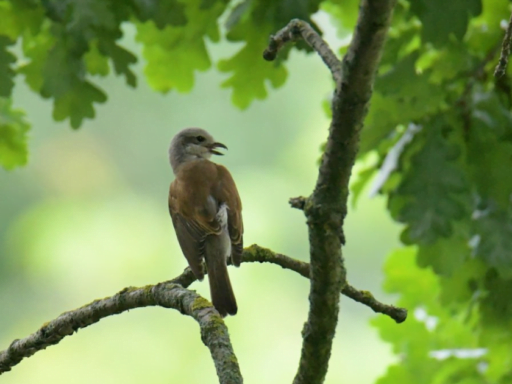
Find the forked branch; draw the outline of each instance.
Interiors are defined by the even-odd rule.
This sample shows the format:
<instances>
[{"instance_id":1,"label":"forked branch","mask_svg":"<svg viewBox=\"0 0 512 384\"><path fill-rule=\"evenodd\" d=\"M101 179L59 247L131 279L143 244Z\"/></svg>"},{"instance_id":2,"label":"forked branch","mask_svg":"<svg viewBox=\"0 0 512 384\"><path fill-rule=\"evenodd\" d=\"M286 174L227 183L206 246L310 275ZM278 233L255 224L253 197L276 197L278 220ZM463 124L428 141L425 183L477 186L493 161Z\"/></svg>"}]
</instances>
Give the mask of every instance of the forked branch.
<instances>
[{"instance_id":1,"label":"forked branch","mask_svg":"<svg viewBox=\"0 0 512 384\"><path fill-rule=\"evenodd\" d=\"M305 21L293 20L275 35L271 36L269 45L264 54L264 59L273 60L279 50L284 44L301 38L316 51L330 70L335 81L335 89L332 101L332 117L325 152L323 156L315 189L309 198L298 200L293 206L304 210L308 222L310 249L310 309L303 333L303 343L299 367L293 384L321 384L325 378L331 353L332 344L338 319L340 291L347 288L346 273L341 248L344 243L343 224L347 212L348 184L357 153L361 130L372 92L375 75L396 0L361 0L360 13L351 44L341 64L327 44Z\"/></svg>"},{"instance_id":2,"label":"forked branch","mask_svg":"<svg viewBox=\"0 0 512 384\"><path fill-rule=\"evenodd\" d=\"M371 95L374 78L393 9L396 0L361 0L360 14L352 42L342 63L321 38L305 21L293 20L271 39L265 54L266 60L273 60L283 45L302 38L318 53L331 72L336 85L332 105L332 120L315 190L310 197L296 200L296 207L303 210L308 221L311 263L304 263L256 246L246 249L243 257L245 262L270 262L295 271L311 280L310 309L303 333L303 343L300 364L293 384L319 384L323 382L327 371L338 316L340 293L367 305L375 311L387 314L399 322L404 321L407 315L406 310L380 303L368 292L356 290L347 283L341 247L344 242L343 225L347 210L348 184L358 148L360 132ZM158 306L175 309L194 318L200 324L202 340L209 349L215 364L220 383L238 384L244 382L223 320L209 302L195 293L186 289L196 278L188 270L170 282L139 288L126 288L114 296L93 302L76 310L65 313L46 324L35 333L21 340L16 340L4 351L0 353L0 374L9 370L24 358L59 342L65 337L106 317L139 307Z\"/></svg>"}]
</instances>

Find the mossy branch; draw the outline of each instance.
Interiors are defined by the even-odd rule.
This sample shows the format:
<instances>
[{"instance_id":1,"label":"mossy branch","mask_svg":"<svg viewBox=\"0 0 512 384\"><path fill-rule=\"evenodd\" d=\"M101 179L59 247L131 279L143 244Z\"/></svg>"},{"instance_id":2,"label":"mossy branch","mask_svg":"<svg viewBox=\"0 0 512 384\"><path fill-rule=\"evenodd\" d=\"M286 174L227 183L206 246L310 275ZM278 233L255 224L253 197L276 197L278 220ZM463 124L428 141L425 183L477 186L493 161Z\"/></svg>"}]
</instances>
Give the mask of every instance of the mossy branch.
<instances>
[{"instance_id":1,"label":"mossy branch","mask_svg":"<svg viewBox=\"0 0 512 384\"><path fill-rule=\"evenodd\" d=\"M278 265L285 269L294 271L306 278L310 279L310 264L272 251L254 244L244 250L242 262L251 262L270 263ZM341 290L342 294L350 298L371 308L374 312L384 314L390 317L398 323L405 321L407 317L407 309L394 306L382 303L376 299L369 291L359 290L347 283Z\"/></svg>"},{"instance_id":2,"label":"mossy branch","mask_svg":"<svg viewBox=\"0 0 512 384\"><path fill-rule=\"evenodd\" d=\"M152 306L158 306L175 309L184 314L190 316L197 321L200 327L202 341L209 349L221 384L239 384L243 382L238 363L231 344L227 328L222 318L209 302L196 293L171 282L165 282L140 288L129 287L110 297L94 301L75 310L64 313L55 319L45 324L37 331L24 339L16 340L4 351L0 352L0 374L8 371L22 360L49 346L57 344L65 337L71 335L79 329L93 324L106 317L122 313L131 309Z\"/></svg>"},{"instance_id":3,"label":"mossy branch","mask_svg":"<svg viewBox=\"0 0 512 384\"><path fill-rule=\"evenodd\" d=\"M312 47L319 55L330 70L336 84L341 83L341 62L336 56L328 45L307 22L297 19L292 19L288 25L270 37L269 45L265 50L263 54L264 59L270 61L275 60L280 49L287 43L296 41L302 39Z\"/></svg>"},{"instance_id":4,"label":"mossy branch","mask_svg":"<svg viewBox=\"0 0 512 384\"><path fill-rule=\"evenodd\" d=\"M242 257L242 263L256 262L263 263L268 263L278 265L285 269L291 270L309 279L310 277L310 264L273 251L255 244L245 248ZM401 323L405 321L408 313L407 309L382 303L376 299L371 292L363 290L359 290L347 283L341 290L341 293L355 301L363 304L371 308L374 312L386 315L393 319L397 323ZM196 279L190 268L187 267L182 274L170 281L170 282L178 284L188 288Z\"/></svg>"},{"instance_id":5,"label":"mossy branch","mask_svg":"<svg viewBox=\"0 0 512 384\"><path fill-rule=\"evenodd\" d=\"M219 376L220 383L241 383L242 379L235 355L231 346L227 329L222 319L208 301L194 292L186 289L197 280L188 266L182 274L167 282L139 288L128 287L111 297L94 301L75 310L64 313L57 318L45 324L33 334L21 340L16 340L4 351L0 352L0 375L8 371L22 360L49 346L58 344L64 337L71 335L79 329L94 324L103 318L121 313L131 309L149 306L159 306L176 309L182 313L191 316L199 323L203 342L209 347ZM257 262L274 264L296 272L307 279L310 275L310 265L306 263L254 244L244 250L242 258L243 263ZM341 292L345 295L368 306L376 312L388 315L398 323L403 322L407 316L407 310L382 303L377 300L368 291L360 291L346 283Z\"/></svg>"},{"instance_id":6,"label":"mossy branch","mask_svg":"<svg viewBox=\"0 0 512 384\"><path fill-rule=\"evenodd\" d=\"M348 184L358 149L361 130L371 96L374 79L396 0L361 0L360 11L352 42L342 62L338 60L327 44L305 21L293 20L275 35L271 36L269 45L264 53L265 60L273 60L284 44L301 38L316 51L330 70L335 82L335 89L331 105L332 116L326 148L322 160L316 185L312 195L292 206L304 210L308 224L310 248L310 308L307 321L303 331L303 342L299 368L294 380L294 384L323 384L328 367L339 311L340 286L342 291L347 287L346 274L341 247L344 242L343 224L347 212Z\"/></svg>"}]
</instances>

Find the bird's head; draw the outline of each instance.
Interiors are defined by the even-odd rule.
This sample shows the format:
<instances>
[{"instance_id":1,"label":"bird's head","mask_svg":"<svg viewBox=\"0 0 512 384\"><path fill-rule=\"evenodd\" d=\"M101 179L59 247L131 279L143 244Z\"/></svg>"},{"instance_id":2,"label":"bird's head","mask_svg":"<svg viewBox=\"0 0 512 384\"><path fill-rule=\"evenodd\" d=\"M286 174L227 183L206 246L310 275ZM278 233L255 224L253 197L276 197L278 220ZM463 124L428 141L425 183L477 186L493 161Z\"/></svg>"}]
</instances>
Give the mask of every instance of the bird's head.
<instances>
[{"instance_id":1,"label":"bird's head","mask_svg":"<svg viewBox=\"0 0 512 384\"><path fill-rule=\"evenodd\" d=\"M228 148L223 144L215 141L213 137L206 131L200 128L186 128L177 133L173 138L169 150L169 154L170 162L174 172L175 172L180 165L186 162L201 159L209 159L212 154L217 155L224 155L216 149L221 148Z\"/></svg>"}]
</instances>

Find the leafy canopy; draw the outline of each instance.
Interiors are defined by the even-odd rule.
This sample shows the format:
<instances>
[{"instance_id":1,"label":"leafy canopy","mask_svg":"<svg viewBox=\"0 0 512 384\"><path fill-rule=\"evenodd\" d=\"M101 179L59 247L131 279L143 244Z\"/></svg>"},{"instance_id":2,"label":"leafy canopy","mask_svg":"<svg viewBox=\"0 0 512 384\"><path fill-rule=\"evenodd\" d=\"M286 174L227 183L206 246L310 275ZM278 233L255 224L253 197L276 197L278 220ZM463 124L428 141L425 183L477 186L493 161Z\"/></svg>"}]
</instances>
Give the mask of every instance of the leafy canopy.
<instances>
[{"instance_id":1,"label":"leafy canopy","mask_svg":"<svg viewBox=\"0 0 512 384\"><path fill-rule=\"evenodd\" d=\"M501 20L508 20L511 10L509 3L501 0L399 0L375 85L372 101L360 144L360 159L372 153L378 160L361 171L352 187L354 200L388 159L397 163L381 177L376 190L387 197L390 216L404 225L401 239L405 247L392 253L385 264L386 290L399 295L399 304L410 309L411 317L399 327L382 315L373 321L383 339L392 344L394 352L402 358L377 382L386 383L482 383L503 384L512 382L512 235L512 101L510 71L498 80L492 76L503 38ZM319 9L329 14L340 35L351 33L357 21L358 0L245 0L233 3L225 0L45 0L0 0L0 163L7 170L27 163L27 133L30 127L22 111L13 109L11 97L15 76L21 75L32 90L53 101L53 116L56 121L67 120L73 128L79 128L85 118L94 118L96 105L107 101L107 94L94 83L94 76L107 76L112 70L134 88L138 82L131 68L141 58L121 45L122 24L133 24L144 57L146 81L158 92L189 91L194 87L194 74L214 66L229 76L221 86L232 89L233 104L246 109L254 99L265 99L270 87L277 88L286 82L286 53L275 63L269 64L260 59L269 36L295 18L310 20ZM241 45L236 53L213 64L206 42L218 43L222 39ZM14 54L17 43L21 50L19 55ZM308 49L299 43L294 49Z\"/></svg>"},{"instance_id":2,"label":"leafy canopy","mask_svg":"<svg viewBox=\"0 0 512 384\"><path fill-rule=\"evenodd\" d=\"M395 326L381 316L374 321L384 339L393 344L395 353L402 356L400 363L392 366L378 384L402 382L441 383L510 383L512 379L512 363L510 349L512 342L512 242L512 126L510 72L500 80L493 77L503 36L500 20L509 18L511 9L508 3L491 0L470 0L440 1L412 0L399 2L377 80L361 143L361 157L370 152L379 154L375 166L365 169L361 180L370 181L369 173L377 171L405 133L404 127L412 124L419 127L410 142L401 150L396 166L380 189L387 198L390 215L405 226L400 239L408 247L391 253L386 265L386 290L400 295L399 304L408 308L411 314L404 329Z\"/></svg>"}]
</instances>

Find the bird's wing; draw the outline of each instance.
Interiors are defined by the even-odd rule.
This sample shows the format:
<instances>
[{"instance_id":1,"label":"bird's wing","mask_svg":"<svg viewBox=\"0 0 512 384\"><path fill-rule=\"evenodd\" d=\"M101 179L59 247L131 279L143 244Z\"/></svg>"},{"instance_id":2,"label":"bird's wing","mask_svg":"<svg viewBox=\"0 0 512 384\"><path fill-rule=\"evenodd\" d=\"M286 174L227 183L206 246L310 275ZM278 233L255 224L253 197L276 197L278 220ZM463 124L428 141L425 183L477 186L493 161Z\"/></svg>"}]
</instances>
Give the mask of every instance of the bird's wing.
<instances>
[{"instance_id":1,"label":"bird's wing","mask_svg":"<svg viewBox=\"0 0 512 384\"><path fill-rule=\"evenodd\" d=\"M185 188L176 180L170 185L169 198L169 210L180 246L194 274L199 280L203 280L204 274L202 267L202 260L204 257L204 245L206 236L213 234L219 234L222 229L220 224L215 217L218 209L217 204L212 198L208 198L200 199L197 195L189 193L189 186L187 187L185 182Z\"/></svg>"},{"instance_id":2,"label":"bird's wing","mask_svg":"<svg viewBox=\"0 0 512 384\"><path fill-rule=\"evenodd\" d=\"M228 230L232 245L232 253L231 255L233 264L239 266L241 262L241 258L243 250L243 223L241 211L242 211L242 203L235 183L229 171L221 165L216 165L217 169L217 181L212 189L212 195L217 202L226 204L228 208Z\"/></svg>"}]
</instances>

